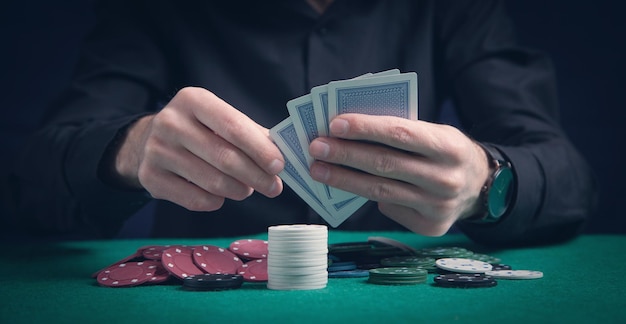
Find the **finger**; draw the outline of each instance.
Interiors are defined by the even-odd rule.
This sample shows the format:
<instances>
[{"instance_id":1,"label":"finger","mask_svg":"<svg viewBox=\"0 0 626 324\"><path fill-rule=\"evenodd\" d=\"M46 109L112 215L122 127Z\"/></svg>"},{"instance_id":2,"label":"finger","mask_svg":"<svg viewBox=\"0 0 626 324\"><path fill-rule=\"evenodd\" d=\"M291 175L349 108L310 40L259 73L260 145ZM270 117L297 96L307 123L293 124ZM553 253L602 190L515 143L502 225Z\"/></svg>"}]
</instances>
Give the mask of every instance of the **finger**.
<instances>
[{"instance_id":1,"label":"finger","mask_svg":"<svg viewBox=\"0 0 626 324\"><path fill-rule=\"evenodd\" d=\"M238 148L199 123L194 127L190 127L184 141L181 141L190 152L199 157L222 172L253 188L263 194L269 197L274 197L280 194L282 190L282 183L276 175L269 174L256 163L245 153Z\"/></svg>"},{"instance_id":2,"label":"finger","mask_svg":"<svg viewBox=\"0 0 626 324\"><path fill-rule=\"evenodd\" d=\"M351 167L375 175L407 182L420 187L427 187L446 188L441 185L442 177L432 177L431 175L441 173L441 165L425 157L385 146L369 143L343 140L334 138L317 138L310 145L309 152L314 159ZM443 180L451 178L445 176Z\"/></svg>"},{"instance_id":3,"label":"finger","mask_svg":"<svg viewBox=\"0 0 626 324\"><path fill-rule=\"evenodd\" d=\"M196 102L203 109L195 109L194 112L196 118L222 138L240 149L247 155L260 167L268 173L274 175L278 174L284 168L284 160L281 153L268 137L257 125L254 121L227 103L208 91L197 91L196 88L191 95L195 98Z\"/></svg>"},{"instance_id":4,"label":"finger","mask_svg":"<svg viewBox=\"0 0 626 324\"><path fill-rule=\"evenodd\" d=\"M419 234L427 236L441 236L445 234L452 225L448 220L436 221L426 217L414 209L401 205L391 203L379 202L378 207L381 213L412 231Z\"/></svg>"},{"instance_id":5,"label":"finger","mask_svg":"<svg viewBox=\"0 0 626 324\"><path fill-rule=\"evenodd\" d=\"M367 198L374 201L379 201L401 204L408 204L417 201L422 200L422 196L420 188L405 182L377 176L349 169L332 164L319 161L315 161L312 165L311 169L311 175L314 180L325 183L329 185Z\"/></svg>"},{"instance_id":6,"label":"finger","mask_svg":"<svg viewBox=\"0 0 626 324\"><path fill-rule=\"evenodd\" d=\"M183 149L173 152L173 157L164 159L164 167L184 179L196 185L206 191L216 196L223 197L235 200L242 200L250 196L254 190L251 187L226 174L199 158L195 155Z\"/></svg>"},{"instance_id":7,"label":"finger","mask_svg":"<svg viewBox=\"0 0 626 324\"><path fill-rule=\"evenodd\" d=\"M167 200L184 207L192 211L214 211L220 209L224 202L224 198L209 193L197 186L168 171L162 170L140 177L143 186L154 198L159 199Z\"/></svg>"},{"instance_id":8,"label":"finger","mask_svg":"<svg viewBox=\"0 0 626 324\"><path fill-rule=\"evenodd\" d=\"M415 121L397 117L387 116L375 116L359 114L342 114L331 121L329 128L332 136L348 139L375 142L383 144L403 150L418 153L430 157L438 157L440 151L454 144L447 140L448 136L442 136L442 128L454 128L450 126L436 124L420 121Z\"/></svg>"}]
</instances>

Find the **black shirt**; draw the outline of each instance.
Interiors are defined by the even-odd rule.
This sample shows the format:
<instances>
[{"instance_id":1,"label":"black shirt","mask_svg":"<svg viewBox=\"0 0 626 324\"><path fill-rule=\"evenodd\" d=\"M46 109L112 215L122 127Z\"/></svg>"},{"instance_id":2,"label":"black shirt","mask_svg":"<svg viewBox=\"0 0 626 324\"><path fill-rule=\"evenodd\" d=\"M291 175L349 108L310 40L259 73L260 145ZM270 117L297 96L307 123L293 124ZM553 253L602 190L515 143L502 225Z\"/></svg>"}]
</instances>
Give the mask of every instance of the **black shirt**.
<instances>
[{"instance_id":1,"label":"black shirt","mask_svg":"<svg viewBox=\"0 0 626 324\"><path fill-rule=\"evenodd\" d=\"M137 117L159 110L182 86L199 86L211 91L269 129L287 116L286 101L307 93L314 86L367 73L397 68L403 72L416 71L419 78L419 120L437 121L445 99L452 99L465 132L475 140L493 144L514 164L516 183L513 207L498 224L485 225L462 223L459 227L475 241L490 243L535 243L570 237L579 232L592 206L594 187L589 168L559 127L555 80L550 60L543 54L516 45L512 25L499 1L336 0L321 16L303 1L180 1L105 1L99 5L99 22L86 41L71 87L48 113L45 125L24 148L17 165L22 220L34 228L50 231L67 231L89 227L104 237L115 235L125 220L149 200L143 192L130 192L111 186L97 170L107 149L115 146L116 134ZM271 200L256 193L243 202L227 201L221 210L206 214L194 213L162 200L158 202L153 234L157 236L227 236L263 232L272 224L323 222L288 188L277 198ZM338 228L343 229L401 229L377 211L376 204L370 202Z\"/></svg>"}]
</instances>

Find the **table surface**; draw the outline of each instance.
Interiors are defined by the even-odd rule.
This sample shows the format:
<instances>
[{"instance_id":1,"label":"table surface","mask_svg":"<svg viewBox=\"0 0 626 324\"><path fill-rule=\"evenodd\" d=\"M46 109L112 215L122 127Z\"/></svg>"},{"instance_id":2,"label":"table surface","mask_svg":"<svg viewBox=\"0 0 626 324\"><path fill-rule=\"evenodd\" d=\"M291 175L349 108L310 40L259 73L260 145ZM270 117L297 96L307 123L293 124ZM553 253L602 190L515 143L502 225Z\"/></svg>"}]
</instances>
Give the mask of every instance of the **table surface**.
<instances>
[{"instance_id":1,"label":"table surface","mask_svg":"<svg viewBox=\"0 0 626 324\"><path fill-rule=\"evenodd\" d=\"M536 280L499 280L497 287L474 289L444 288L433 286L433 274L429 275L428 283L410 286L387 286L368 284L364 278L330 279L326 289L303 291L276 291L267 289L264 284L244 283L241 289L215 292L191 292L182 290L179 284L125 288L99 287L90 274L132 253L140 246L164 244L211 244L226 247L237 238L87 241L38 244L1 244L3 253L0 269L0 323L34 323L39 322L72 323L94 322L105 323L125 322L144 323L214 322L261 323L308 322L345 323L453 321L460 322L496 322L555 323L626 322L626 258L624 252L626 237L607 235L584 236L560 245L501 250L489 249L475 245L462 235L450 235L434 238L399 232L345 232L329 231L329 243L366 241L369 236L387 236L417 248L440 246L459 246L496 256L516 269L543 270L544 278ZM266 233L245 238L267 239Z\"/></svg>"}]
</instances>

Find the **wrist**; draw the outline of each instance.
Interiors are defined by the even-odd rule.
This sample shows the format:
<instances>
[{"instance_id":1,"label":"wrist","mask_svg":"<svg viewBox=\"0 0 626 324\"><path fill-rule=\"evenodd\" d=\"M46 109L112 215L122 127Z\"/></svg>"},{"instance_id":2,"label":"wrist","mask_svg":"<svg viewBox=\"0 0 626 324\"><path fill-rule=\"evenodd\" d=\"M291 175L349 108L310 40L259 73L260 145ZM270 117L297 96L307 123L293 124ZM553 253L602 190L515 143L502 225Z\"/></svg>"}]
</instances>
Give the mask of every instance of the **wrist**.
<instances>
[{"instance_id":1,"label":"wrist","mask_svg":"<svg viewBox=\"0 0 626 324\"><path fill-rule=\"evenodd\" d=\"M114 138L110 143L101 161L99 176L106 183L112 186L123 189L143 189L137 177L140 160L138 148L143 146L143 138L149 122L153 116L145 116L130 123L126 126L120 129Z\"/></svg>"},{"instance_id":2,"label":"wrist","mask_svg":"<svg viewBox=\"0 0 626 324\"><path fill-rule=\"evenodd\" d=\"M489 175L481 189L480 194L475 206L475 210L464 220L479 223L493 223L499 221L503 215L507 212L511 203L515 180L513 175L512 164L494 147L478 143L482 147L486 155L489 162Z\"/></svg>"}]
</instances>

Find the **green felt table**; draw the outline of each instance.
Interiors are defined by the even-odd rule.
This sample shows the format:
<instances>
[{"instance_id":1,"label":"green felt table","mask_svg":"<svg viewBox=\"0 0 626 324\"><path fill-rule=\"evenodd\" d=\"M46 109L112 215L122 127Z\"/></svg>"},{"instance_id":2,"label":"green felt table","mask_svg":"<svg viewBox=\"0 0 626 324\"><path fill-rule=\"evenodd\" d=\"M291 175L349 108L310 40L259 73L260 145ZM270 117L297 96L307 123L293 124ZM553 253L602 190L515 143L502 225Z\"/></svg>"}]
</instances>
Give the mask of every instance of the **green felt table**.
<instances>
[{"instance_id":1,"label":"green felt table","mask_svg":"<svg viewBox=\"0 0 626 324\"><path fill-rule=\"evenodd\" d=\"M0 323L176 323L197 322L220 323L387 323L416 322L571 323L626 322L626 255L626 237L605 235L583 236L564 244L518 249L487 249L473 244L462 235L448 235L438 238L429 238L409 233L383 232L345 232L329 231L329 243L364 241L370 236L387 236L417 248L439 246L459 246L496 256L517 269L541 270L545 277L537 280L499 280L497 287L474 289L442 288L432 285L434 275L429 275L428 283L410 286L385 286L368 284L364 278L330 279L326 289L303 291L276 291L267 289L264 284L244 283L241 289L215 292L191 292L182 290L179 284L117 288L100 287L90 276L93 272L131 254L140 246L155 244L212 244L226 247L237 238L86 241L39 244L3 244L0 271ZM246 237L267 239L267 233Z\"/></svg>"}]
</instances>

